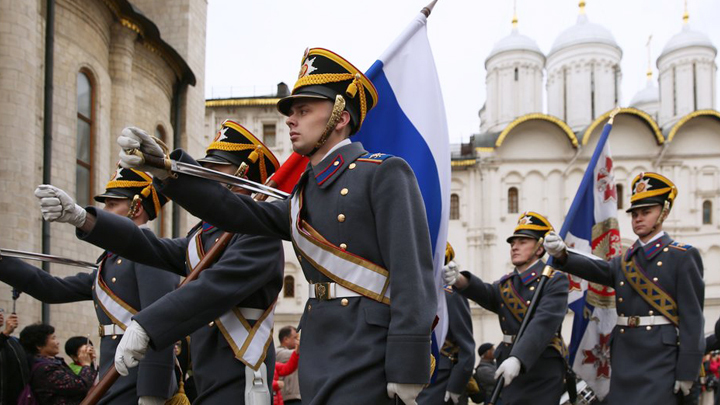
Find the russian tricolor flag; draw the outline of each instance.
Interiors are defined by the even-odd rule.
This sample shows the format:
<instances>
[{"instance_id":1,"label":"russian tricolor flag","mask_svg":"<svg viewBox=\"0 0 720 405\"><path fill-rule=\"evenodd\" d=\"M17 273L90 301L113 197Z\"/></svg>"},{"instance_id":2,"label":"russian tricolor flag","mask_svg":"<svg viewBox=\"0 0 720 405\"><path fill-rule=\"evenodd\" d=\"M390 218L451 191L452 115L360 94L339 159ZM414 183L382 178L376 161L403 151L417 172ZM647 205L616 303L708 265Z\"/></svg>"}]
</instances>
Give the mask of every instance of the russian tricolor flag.
<instances>
[{"instance_id":1,"label":"russian tricolor flag","mask_svg":"<svg viewBox=\"0 0 720 405\"><path fill-rule=\"evenodd\" d=\"M441 89L426 29L427 17L420 12L366 73L377 89L379 96L378 104L368 115L361 129L352 139L362 142L366 150L391 154L405 159L411 166L417 178L425 205L432 243L438 299L438 312L439 322L434 331L434 344L444 342L447 329L447 314L441 276L448 228L451 172L448 129Z\"/></svg>"}]
</instances>

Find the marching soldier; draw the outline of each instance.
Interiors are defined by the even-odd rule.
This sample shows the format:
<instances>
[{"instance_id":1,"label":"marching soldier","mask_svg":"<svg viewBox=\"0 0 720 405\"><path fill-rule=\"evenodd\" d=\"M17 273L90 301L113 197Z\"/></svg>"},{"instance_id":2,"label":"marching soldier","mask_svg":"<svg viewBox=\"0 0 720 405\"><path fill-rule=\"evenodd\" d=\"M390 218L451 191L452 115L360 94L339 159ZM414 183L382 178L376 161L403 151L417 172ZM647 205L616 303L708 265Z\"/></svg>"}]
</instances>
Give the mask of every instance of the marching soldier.
<instances>
[{"instance_id":1,"label":"marching soldier","mask_svg":"<svg viewBox=\"0 0 720 405\"><path fill-rule=\"evenodd\" d=\"M258 203L248 196L234 195L218 184L183 175L173 178L161 170L152 169L166 180L160 183L164 193L195 215L225 230L265 235L292 241L310 288L310 295L300 325L303 331L299 369L301 394L304 404L392 404L396 395L408 405L415 404L415 399L430 378L430 336L436 305L430 237L423 201L413 172L403 159L380 153L367 153L359 143L351 143L349 137L359 130L368 112L377 104L378 96L373 84L345 59L325 49L315 48L305 52L298 80L291 95L278 101L278 110L286 116L294 151L310 158L310 163L289 199ZM144 153L162 157L162 153L151 137L125 131L118 141L122 149L138 148ZM125 167L145 167L141 159L122 150L121 158ZM181 149L170 154L177 161L194 162Z\"/></svg>"},{"instance_id":2,"label":"marching soldier","mask_svg":"<svg viewBox=\"0 0 720 405\"><path fill-rule=\"evenodd\" d=\"M534 212L525 212L520 217L513 234L506 240L510 245L510 254L515 270L491 284L483 282L480 278L466 271L460 272L453 261L442 269L445 282L486 309L498 314L504 336L495 353L499 365L495 377L503 377L505 385L502 395L503 405L545 404L557 405L564 391L563 381L565 376L567 348L560 333L561 324L567 311L568 290L569 284L566 276L558 272L546 283L536 310L527 327L525 336L511 347L539 282L545 264L541 258L546 254L541 242L544 235L553 229L547 218Z\"/></svg>"},{"instance_id":3,"label":"marching soldier","mask_svg":"<svg viewBox=\"0 0 720 405\"><path fill-rule=\"evenodd\" d=\"M64 278L54 277L42 270L15 258L3 257L0 261L0 280L44 302L51 303L64 303L91 300L95 302L96 314L99 322L100 348L100 373L104 374L112 366L115 350L133 315L175 288L179 281L179 277L130 260L126 257L115 252L105 251L98 261L98 269L89 274L83 273ZM100 404L112 404L125 405L134 403L155 405L162 404L173 395L177 387L173 374L174 356L172 349L150 351L137 370L118 381L101 399ZM124 216L129 224L136 229L144 228L147 232L151 232L145 223L154 219L167 199L156 191L148 174L134 170L119 168L106 187L105 193L95 196L96 201L105 203L104 212L109 216ZM56 220L61 213L57 206L49 204L48 199L56 200L57 194L67 204L65 214L67 219L77 223L81 220L80 207L75 205L67 194L53 186L41 186L34 192L42 201L45 220Z\"/></svg>"},{"instance_id":4,"label":"marching soldier","mask_svg":"<svg viewBox=\"0 0 720 405\"><path fill-rule=\"evenodd\" d=\"M448 332L439 356L435 381L423 390L417 400L419 405L457 404L465 405L469 402L466 390L468 383L472 377L475 358L475 344L473 336L470 308L467 299L457 293L450 287L445 287L445 293L448 315ZM446 265L454 259L454 250L448 242L444 261Z\"/></svg>"},{"instance_id":5,"label":"marching soldier","mask_svg":"<svg viewBox=\"0 0 720 405\"><path fill-rule=\"evenodd\" d=\"M277 297L282 285L284 260L281 241L271 237L236 234L213 263L198 278L134 315L132 324L118 348L118 353L124 353L123 345L130 342L136 352L141 353L149 346L153 348L173 347L178 340L190 334L190 355L193 360L193 374L197 391L196 404L257 404L248 398L257 394L271 400L269 386L272 379L275 359L272 341L273 316ZM184 238L162 239L145 230L135 228L124 218L109 215L88 206L88 219L78 230L78 236L82 239L137 261L182 275L188 275L211 250L223 232L206 222L199 223ZM208 146L205 157L199 161L206 167L263 183L279 166L277 159L253 134L235 122L227 120L222 125L214 141ZM122 375L137 363L121 363L115 366ZM213 206L220 201L207 197L204 203ZM243 189L234 189L238 194L249 194ZM142 354L136 354L134 358L142 358Z\"/></svg>"},{"instance_id":6,"label":"marching soldier","mask_svg":"<svg viewBox=\"0 0 720 405\"><path fill-rule=\"evenodd\" d=\"M610 389L607 399L608 404L668 404L677 403L681 395L688 395L699 373L705 344L703 333L703 309L704 295L703 264L698 250L689 245L674 241L662 229L677 194L677 188L670 180L657 173L645 172L635 177L631 184L632 189L631 206L627 211L631 213L633 231L639 238L623 256L613 258L610 262L592 259L568 250L562 239L555 233L548 234L544 243L548 253L557 258L556 262L562 270L593 282L615 288L618 319L611 340L612 371Z\"/></svg>"}]
</instances>

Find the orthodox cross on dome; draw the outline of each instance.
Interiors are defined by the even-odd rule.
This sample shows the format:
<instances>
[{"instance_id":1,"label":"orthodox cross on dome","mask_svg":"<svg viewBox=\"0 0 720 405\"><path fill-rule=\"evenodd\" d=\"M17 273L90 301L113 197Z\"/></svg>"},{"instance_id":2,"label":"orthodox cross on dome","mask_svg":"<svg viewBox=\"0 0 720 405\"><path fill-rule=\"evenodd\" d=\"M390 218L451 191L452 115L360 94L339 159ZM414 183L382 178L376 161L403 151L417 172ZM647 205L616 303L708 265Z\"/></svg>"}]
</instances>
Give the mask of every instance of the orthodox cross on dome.
<instances>
[{"instance_id":1,"label":"orthodox cross on dome","mask_svg":"<svg viewBox=\"0 0 720 405\"><path fill-rule=\"evenodd\" d=\"M648 81L652 81L652 71L651 50L651 46L652 34L651 34L648 39L646 45L647 51L648 69L646 74L647 76Z\"/></svg>"},{"instance_id":2,"label":"orthodox cross on dome","mask_svg":"<svg viewBox=\"0 0 720 405\"><path fill-rule=\"evenodd\" d=\"M580 0L579 3L579 13L581 14L585 14L585 10L586 2L585 0Z\"/></svg>"},{"instance_id":3,"label":"orthodox cross on dome","mask_svg":"<svg viewBox=\"0 0 720 405\"><path fill-rule=\"evenodd\" d=\"M512 25L513 29L517 29L518 24L517 9L517 0L514 0L513 3L513 14Z\"/></svg>"},{"instance_id":4,"label":"orthodox cross on dome","mask_svg":"<svg viewBox=\"0 0 720 405\"><path fill-rule=\"evenodd\" d=\"M686 25L688 24L689 20L689 15L687 3L687 0L684 0L684 7L683 20L683 24Z\"/></svg>"}]
</instances>

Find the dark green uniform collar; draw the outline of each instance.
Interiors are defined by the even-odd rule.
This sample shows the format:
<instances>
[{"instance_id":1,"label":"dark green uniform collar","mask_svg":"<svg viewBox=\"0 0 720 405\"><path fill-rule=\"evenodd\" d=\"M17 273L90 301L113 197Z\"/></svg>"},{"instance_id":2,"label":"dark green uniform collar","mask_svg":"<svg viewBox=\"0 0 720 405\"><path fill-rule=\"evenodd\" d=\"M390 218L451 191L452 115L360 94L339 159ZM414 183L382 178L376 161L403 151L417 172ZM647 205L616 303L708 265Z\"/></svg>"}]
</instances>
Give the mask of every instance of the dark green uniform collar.
<instances>
[{"instance_id":1,"label":"dark green uniform collar","mask_svg":"<svg viewBox=\"0 0 720 405\"><path fill-rule=\"evenodd\" d=\"M672 238L666 233L664 235L648 244L643 247L638 239L627 252L626 255L625 261L629 261L635 252L642 250L647 260L651 260L660 252L666 247L673 242Z\"/></svg>"},{"instance_id":2,"label":"dark green uniform collar","mask_svg":"<svg viewBox=\"0 0 720 405\"><path fill-rule=\"evenodd\" d=\"M317 165L311 168L310 173L315 179L318 185L322 189L328 187L359 157L367 153L360 142L353 142L334 151L326 157Z\"/></svg>"}]
</instances>

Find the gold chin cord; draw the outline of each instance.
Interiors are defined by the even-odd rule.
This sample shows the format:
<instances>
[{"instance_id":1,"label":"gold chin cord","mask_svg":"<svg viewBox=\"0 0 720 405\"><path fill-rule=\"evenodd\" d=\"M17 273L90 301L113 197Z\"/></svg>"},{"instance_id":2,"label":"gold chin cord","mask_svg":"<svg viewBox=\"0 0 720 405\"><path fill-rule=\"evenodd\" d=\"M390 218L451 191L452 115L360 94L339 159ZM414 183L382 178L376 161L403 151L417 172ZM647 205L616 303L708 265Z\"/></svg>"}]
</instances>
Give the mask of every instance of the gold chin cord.
<instances>
[{"instance_id":1,"label":"gold chin cord","mask_svg":"<svg viewBox=\"0 0 720 405\"><path fill-rule=\"evenodd\" d=\"M666 200L663 205L662 208L661 212L653 228L653 231L657 229L662 224L669 214L671 206L670 205L670 201Z\"/></svg>"},{"instance_id":2,"label":"gold chin cord","mask_svg":"<svg viewBox=\"0 0 720 405\"><path fill-rule=\"evenodd\" d=\"M327 140L330 135L340 120L342 116L342 112L345 110L346 102L342 95L338 94L336 96L331 115L327 123L324 131L322 135L311 152L305 156L311 156L321 148Z\"/></svg>"}]
</instances>

